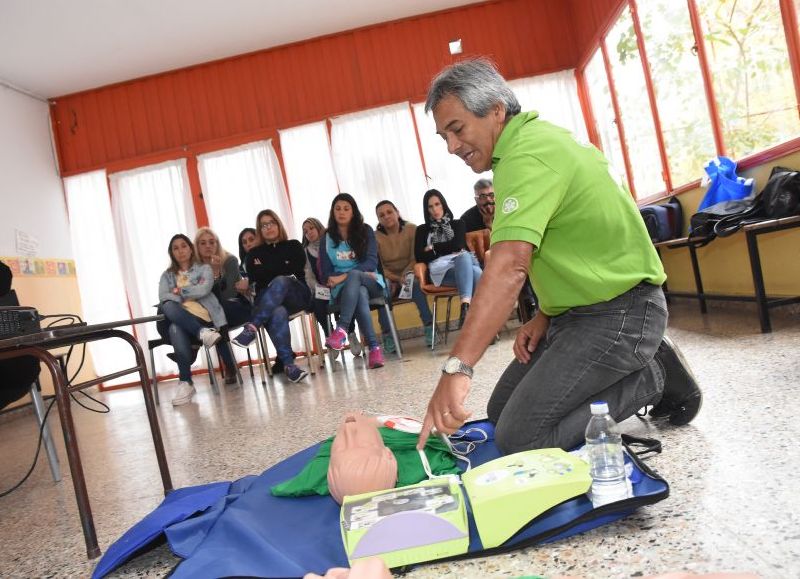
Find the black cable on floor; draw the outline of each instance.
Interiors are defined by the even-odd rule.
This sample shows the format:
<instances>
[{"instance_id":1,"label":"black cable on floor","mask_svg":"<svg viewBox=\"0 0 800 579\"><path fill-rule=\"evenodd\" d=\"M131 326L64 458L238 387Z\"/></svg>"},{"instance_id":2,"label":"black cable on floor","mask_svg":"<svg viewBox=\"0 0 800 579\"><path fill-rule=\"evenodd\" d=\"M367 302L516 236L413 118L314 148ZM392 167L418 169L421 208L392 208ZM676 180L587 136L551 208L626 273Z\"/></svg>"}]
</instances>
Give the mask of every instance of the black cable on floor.
<instances>
[{"instance_id":1,"label":"black cable on floor","mask_svg":"<svg viewBox=\"0 0 800 579\"><path fill-rule=\"evenodd\" d=\"M46 420L56 400L54 397L50 402L50 403L45 413L39 429L39 435L35 455L31 465L27 472L21 480L9 489L0 493L0 498L1 498L9 494L21 486L31 475L38 461L38 459L42 445L43 437L43 431L47 424Z\"/></svg>"}]
</instances>

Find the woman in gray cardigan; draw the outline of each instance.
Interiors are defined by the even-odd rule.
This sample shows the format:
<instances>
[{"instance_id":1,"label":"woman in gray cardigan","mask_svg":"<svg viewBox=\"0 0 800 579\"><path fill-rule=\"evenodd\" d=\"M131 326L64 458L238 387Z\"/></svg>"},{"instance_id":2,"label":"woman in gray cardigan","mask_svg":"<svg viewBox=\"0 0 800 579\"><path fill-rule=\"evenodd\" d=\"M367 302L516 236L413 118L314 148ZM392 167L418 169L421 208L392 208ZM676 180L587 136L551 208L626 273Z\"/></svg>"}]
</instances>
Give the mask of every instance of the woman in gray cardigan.
<instances>
[{"instance_id":1,"label":"woman in gray cardigan","mask_svg":"<svg viewBox=\"0 0 800 579\"><path fill-rule=\"evenodd\" d=\"M207 326L212 325L216 328L226 325L225 314L217 298L212 291L214 278L211 266L198 263L193 244L186 235L176 234L170 241L168 248L171 265L162 275L159 284L159 310L170 324L160 323L158 327L160 335L173 346L179 371L179 384L171 404L178 406L189 402L195 394L190 368L193 360L192 341L196 339L210 347L217 343L221 337L217 330Z\"/></svg>"}]
</instances>

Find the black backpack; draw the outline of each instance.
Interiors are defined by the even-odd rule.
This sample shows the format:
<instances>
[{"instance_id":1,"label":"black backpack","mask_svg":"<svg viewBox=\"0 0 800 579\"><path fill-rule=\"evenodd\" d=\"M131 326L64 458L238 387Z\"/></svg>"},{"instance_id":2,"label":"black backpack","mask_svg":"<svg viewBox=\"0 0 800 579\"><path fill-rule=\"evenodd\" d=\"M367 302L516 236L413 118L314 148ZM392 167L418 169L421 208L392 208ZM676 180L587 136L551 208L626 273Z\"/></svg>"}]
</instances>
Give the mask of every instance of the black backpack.
<instances>
[{"instance_id":1,"label":"black backpack","mask_svg":"<svg viewBox=\"0 0 800 579\"><path fill-rule=\"evenodd\" d=\"M683 228L683 222L682 209L678 200L674 197L671 197L666 204L645 206L640 208L640 213L644 221L652 242L660 242L681 237Z\"/></svg>"}]
</instances>

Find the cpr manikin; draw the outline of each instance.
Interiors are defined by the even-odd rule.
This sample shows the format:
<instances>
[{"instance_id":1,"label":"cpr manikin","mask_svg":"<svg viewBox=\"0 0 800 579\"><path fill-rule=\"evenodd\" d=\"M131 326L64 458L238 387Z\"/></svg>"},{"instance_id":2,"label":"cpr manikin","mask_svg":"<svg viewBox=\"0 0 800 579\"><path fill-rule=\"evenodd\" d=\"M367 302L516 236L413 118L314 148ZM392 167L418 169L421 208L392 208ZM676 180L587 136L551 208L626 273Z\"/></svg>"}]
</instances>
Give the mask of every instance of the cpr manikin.
<instances>
[{"instance_id":1,"label":"cpr manikin","mask_svg":"<svg viewBox=\"0 0 800 579\"><path fill-rule=\"evenodd\" d=\"M375 417L370 417L354 412L347 414L339 428L331 448L331 455L327 477L330 494L341 505L344 496L394 488L397 481L397 463L393 454L384 444L378 429L378 423Z\"/></svg>"}]
</instances>

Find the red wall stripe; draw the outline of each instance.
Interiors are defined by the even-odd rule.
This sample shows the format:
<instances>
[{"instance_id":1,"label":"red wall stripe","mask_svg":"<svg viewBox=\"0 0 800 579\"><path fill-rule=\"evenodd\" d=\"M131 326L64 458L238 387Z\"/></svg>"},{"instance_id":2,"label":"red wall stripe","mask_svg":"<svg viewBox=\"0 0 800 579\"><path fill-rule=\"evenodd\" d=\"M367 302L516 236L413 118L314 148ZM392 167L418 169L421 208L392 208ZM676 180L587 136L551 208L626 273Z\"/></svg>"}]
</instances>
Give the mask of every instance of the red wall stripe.
<instances>
[{"instance_id":1,"label":"red wall stripe","mask_svg":"<svg viewBox=\"0 0 800 579\"><path fill-rule=\"evenodd\" d=\"M467 55L487 55L493 58L509 80L574 67L578 56L572 28L585 30L588 25L581 16L577 25L571 20L570 3L562 0L499 0L369 27L183 69L54 99L52 108L57 147L64 176L103 167L140 165L144 160L223 141L231 146L253 137L274 138L278 128L286 128L332 116L405 100L422 101L432 76L453 59L446 48L449 41L461 37Z\"/></svg>"}]
</instances>

